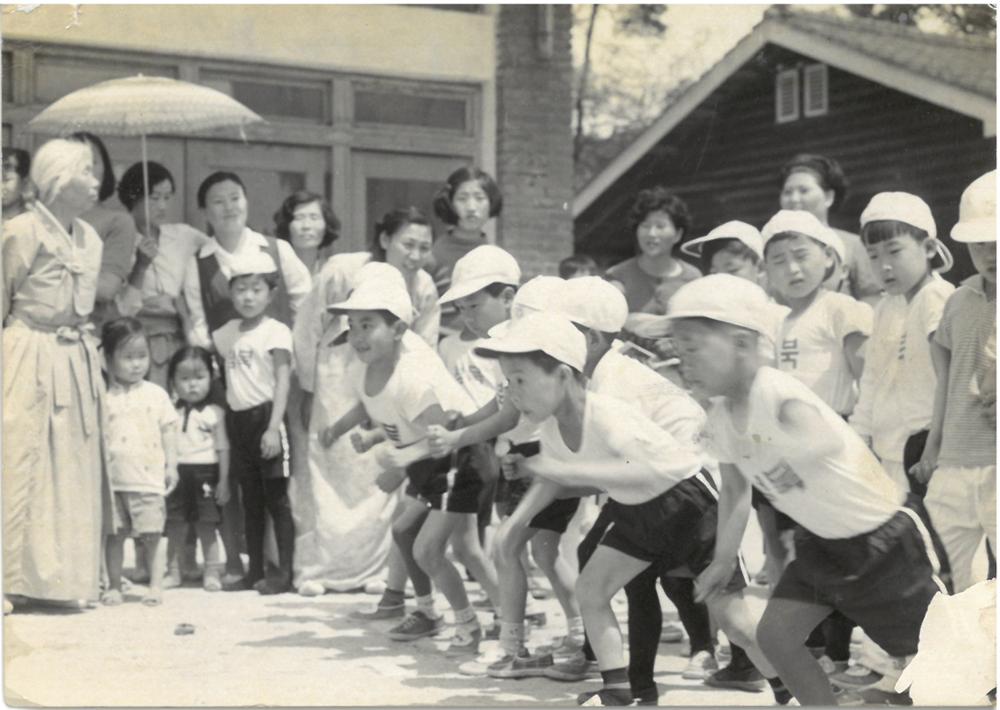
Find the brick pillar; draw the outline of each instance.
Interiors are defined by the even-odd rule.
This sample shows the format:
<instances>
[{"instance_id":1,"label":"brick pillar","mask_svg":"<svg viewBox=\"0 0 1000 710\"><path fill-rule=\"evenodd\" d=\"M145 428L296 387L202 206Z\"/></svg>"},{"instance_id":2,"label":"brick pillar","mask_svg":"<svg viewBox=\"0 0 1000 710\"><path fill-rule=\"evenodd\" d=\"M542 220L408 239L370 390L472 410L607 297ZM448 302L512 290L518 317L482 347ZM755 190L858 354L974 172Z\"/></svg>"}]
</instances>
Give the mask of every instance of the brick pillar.
<instances>
[{"instance_id":1,"label":"brick pillar","mask_svg":"<svg viewBox=\"0 0 1000 710\"><path fill-rule=\"evenodd\" d=\"M504 199L504 207L498 223L498 243L517 257L526 277L544 273L555 274L558 262L573 252L573 227L571 210L573 183L571 119L572 109L571 5L521 5L505 4L499 7L497 25L497 175Z\"/></svg>"}]
</instances>

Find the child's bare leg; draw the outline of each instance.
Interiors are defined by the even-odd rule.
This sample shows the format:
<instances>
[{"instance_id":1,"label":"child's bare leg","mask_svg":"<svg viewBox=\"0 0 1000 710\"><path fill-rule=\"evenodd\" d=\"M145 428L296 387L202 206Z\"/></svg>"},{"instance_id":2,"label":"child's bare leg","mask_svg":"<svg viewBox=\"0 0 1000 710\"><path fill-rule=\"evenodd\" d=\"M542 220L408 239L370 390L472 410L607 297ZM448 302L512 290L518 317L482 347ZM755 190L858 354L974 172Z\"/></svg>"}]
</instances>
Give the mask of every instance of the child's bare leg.
<instances>
[{"instance_id":1,"label":"child's bare leg","mask_svg":"<svg viewBox=\"0 0 1000 710\"><path fill-rule=\"evenodd\" d=\"M527 574L522 561L528 541L537 532L531 528L509 526L505 520L496 538L496 554L498 571L500 575L500 643L504 652L515 657L524 645L524 622L528 589Z\"/></svg>"},{"instance_id":2,"label":"child's bare leg","mask_svg":"<svg viewBox=\"0 0 1000 710\"><path fill-rule=\"evenodd\" d=\"M588 638L595 654L599 668L603 671L625 667L622 637L611 603L612 597L636 576L649 566L649 562L634 558L610 547L599 545L577 580L576 592ZM625 687L629 685L626 676Z\"/></svg>"},{"instance_id":3,"label":"child's bare leg","mask_svg":"<svg viewBox=\"0 0 1000 710\"><path fill-rule=\"evenodd\" d=\"M579 605L575 595L576 574L565 558L560 555L560 543L561 535L555 531L539 529L531 540L532 556L547 577L568 621L581 616Z\"/></svg>"},{"instance_id":4,"label":"child's bare leg","mask_svg":"<svg viewBox=\"0 0 1000 710\"><path fill-rule=\"evenodd\" d=\"M162 600L163 583L166 559L166 543L161 533L145 534L140 537L150 568L150 575L149 590L143 599L143 603L149 605L158 605Z\"/></svg>"},{"instance_id":5,"label":"child's bare leg","mask_svg":"<svg viewBox=\"0 0 1000 710\"><path fill-rule=\"evenodd\" d=\"M802 705L835 705L836 703L828 678L816 659L806 650L805 641L810 633L833 610L827 606L788 599L772 598L768 603L758 627L756 636L759 649L769 661L788 689Z\"/></svg>"},{"instance_id":6,"label":"child's bare leg","mask_svg":"<svg viewBox=\"0 0 1000 710\"><path fill-rule=\"evenodd\" d=\"M167 528L166 574L163 580L163 588L170 588L179 587L182 581L181 568L181 557L188 530L188 523L181 521L168 521Z\"/></svg>"},{"instance_id":7,"label":"child's bare leg","mask_svg":"<svg viewBox=\"0 0 1000 710\"><path fill-rule=\"evenodd\" d=\"M434 607L430 576L420 567L414 556L414 545L418 534L428 515L427 508L417 499L407 496L403 502L403 511L393 522L392 527L394 546L402 558L409 577L413 584L418 610L431 619L440 618Z\"/></svg>"},{"instance_id":8,"label":"child's bare leg","mask_svg":"<svg viewBox=\"0 0 1000 710\"><path fill-rule=\"evenodd\" d=\"M414 543L413 552L414 558L421 569L427 573L445 596L453 610L458 611L470 608L468 598L462 578L452 562L446 558L445 551L450 537L461 521L460 516L469 515L474 526L475 522L474 514L451 513L438 510L431 510L419 532ZM464 620L456 619L459 624Z\"/></svg>"},{"instance_id":9,"label":"child's bare leg","mask_svg":"<svg viewBox=\"0 0 1000 710\"><path fill-rule=\"evenodd\" d=\"M205 562L205 571L203 579L203 588L209 591L221 591L220 569L221 559L219 542L216 533L217 526L215 523L198 521L193 526L201 543Z\"/></svg>"},{"instance_id":10,"label":"child's bare leg","mask_svg":"<svg viewBox=\"0 0 1000 710\"><path fill-rule=\"evenodd\" d=\"M730 642L744 649L756 668L768 679L778 675L758 646L756 637L759 620L750 608L741 592L718 595L707 601L706 605L712 618L726 635Z\"/></svg>"},{"instance_id":11,"label":"child's bare leg","mask_svg":"<svg viewBox=\"0 0 1000 710\"><path fill-rule=\"evenodd\" d=\"M108 535L105 540L105 558L108 577L108 589L102 594L101 602L107 605L116 605L122 602L121 584L125 537L121 535Z\"/></svg>"},{"instance_id":12,"label":"child's bare leg","mask_svg":"<svg viewBox=\"0 0 1000 710\"><path fill-rule=\"evenodd\" d=\"M496 567L487 557L481 545L479 538L479 530L476 518L463 516L458 522L450 538L453 550L457 559L465 568L469 570L474 578L481 585L495 609L501 604Z\"/></svg>"}]
</instances>

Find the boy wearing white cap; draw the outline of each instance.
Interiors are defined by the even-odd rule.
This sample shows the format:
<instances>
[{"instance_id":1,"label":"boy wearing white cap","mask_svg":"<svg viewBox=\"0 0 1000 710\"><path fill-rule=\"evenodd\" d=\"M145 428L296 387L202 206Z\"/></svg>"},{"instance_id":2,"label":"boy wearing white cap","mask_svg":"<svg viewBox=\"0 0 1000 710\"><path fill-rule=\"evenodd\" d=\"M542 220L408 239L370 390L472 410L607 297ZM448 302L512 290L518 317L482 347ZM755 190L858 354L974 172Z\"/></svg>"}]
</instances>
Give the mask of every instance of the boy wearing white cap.
<instances>
[{"instance_id":1,"label":"boy wearing white cap","mask_svg":"<svg viewBox=\"0 0 1000 710\"><path fill-rule=\"evenodd\" d=\"M701 396L713 398L705 436L710 451L719 459L722 476L715 560L695 581L699 597L709 599L730 579L749 513L751 483L797 523L794 558L776 585L756 633L761 649L800 704L835 705L836 701L825 672L803 645L811 630L836 609L857 622L873 640L896 658L915 654L921 621L932 596L943 588L935 577L937 564L926 529L916 512L904 505L904 492L894 485L863 441L837 413L799 379L762 364L757 340L770 328L762 316L768 299L763 290L747 281L719 274L688 284L672 298L670 313L685 378Z\"/></svg>"},{"instance_id":2,"label":"boy wearing white cap","mask_svg":"<svg viewBox=\"0 0 1000 710\"><path fill-rule=\"evenodd\" d=\"M388 439L373 451L385 469L376 482L384 491L393 491L408 478L403 512L393 523L393 537L404 559L417 599L417 610L388 632L393 640L408 641L440 633L443 619L434 608L431 579L437 584L454 611L456 630L448 651L458 653L477 653L482 632L459 573L443 553L454 532L474 521L482 480L461 456L431 458L424 442L428 425L445 423L448 410L467 414L473 407L465 391L455 382L436 353L419 338L406 338L415 313L400 271L388 266L382 274L361 281L346 301L329 306L332 311L346 313L349 326L348 341L357 355L345 375L355 388L359 403L319 435L326 446L370 418ZM365 448L357 439L355 448Z\"/></svg>"},{"instance_id":3,"label":"boy wearing white cap","mask_svg":"<svg viewBox=\"0 0 1000 710\"><path fill-rule=\"evenodd\" d=\"M230 292L233 306L239 316L212 333L213 344L225 364L227 413L226 426L232 446L230 469L241 490L249 564L248 574L240 580L223 586L228 592L254 588L262 594L276 594L291 590L294 543L294 526L287 491L287 442L283 423L288 399L292 346L291 332L287 326L265 314L277 284L277 266L265 251L245 255L231 265ZM266 517L269 513L273 522L278 550L278 578L265 580L263 550Z\"/></svg>"},{"instance_id":4,"label":"boy wearing white cap","mask_svg":"<svg viewBox=\"0 0 1000 710\"><path fill-rule=\"evenodd\" d=\"M985 536L996 551L996 421L995 417L996 313L996 171L992 171L973 181L961 196L958 221L951 233L953 239L967 244L977 274L966 279L948 300L931 345L937 380L933 417L922 458L912 471L920 481L929 481L925 504L949 557L955 593L965 590L982 577L972 572L973 557Z\"/></svg>"},{"instance_id":5,"label":"boy wearing white cap","mask_svg":"<svg viewBox=\"0 0 1000 710\"><path fill-rule=\"evenodd\" d=\"M577 595L604 682L602 690L581 695L579 703L628 706L633 701L620 633L610 602L612 596L652 564L671 570L685 565L696 573L707 567L714 543L710 536L715 524L716 502L691 443L682 444L627 403L587 391L583 373L587 363L587 339L566 317L552 313L534 313L512 322L505 332L476 348L480 354L498 358L509 383L510 398L523 417L540 423L541 454L521 461L537 478L518 511L532 507L532 491L538 491L538 499L602 491L611 497L612 522L577 581ZM752 648L752 627L732 622L749 616L739 591L746 584L743 576L735 572L726 583L728 589L709 603L727 635ZM759 663L767 668L765 659L757 654Z\"/></svg>"},{"instance_id":6,"label":"boy wearing white cap","mask_svg":"<svg viewBox=\"0 0 1000 710\"><path fill-rule=\"evenodd\" d=\"M707 274L712 273L727 273L759 283L762 276L763 240L759 230L744 222L735 220L724 223L713 229L706 235L686 242L681 245L681 251L700 260L702 271Z\"/></svg>"}]
</instances>

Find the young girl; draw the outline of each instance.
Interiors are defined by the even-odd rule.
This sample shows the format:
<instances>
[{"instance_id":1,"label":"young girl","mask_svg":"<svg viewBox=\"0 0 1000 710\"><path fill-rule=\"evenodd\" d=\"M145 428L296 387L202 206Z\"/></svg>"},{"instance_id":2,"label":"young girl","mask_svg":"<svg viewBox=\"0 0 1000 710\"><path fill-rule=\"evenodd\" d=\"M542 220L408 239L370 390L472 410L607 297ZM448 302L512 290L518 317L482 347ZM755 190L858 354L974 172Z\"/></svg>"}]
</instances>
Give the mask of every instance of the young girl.
<instances>
[{"instance_id":1,"label":"young girl","mask_svg":"<svg viewBox=\"0 0 1000 710\"><path fill-rule=\"evenodd\" d=\"M202 545L205 562L203 586L206 591L220 591L222 587L219 571L220 558L216 532L221 520L221 508L229 499L229 443L225 426L225 412L220 406L209 401L213 368L212 356L206 349L188 345L175 353L168 366L168 377L177 399L177 410L180 417L180 428L178 436L178 486L167 498L167 575L163 583L167 588L180 585L180 556L189 524L193 525Z\"/></svg>"},{"instance_id":2,"label":"young girl","mask_svg":"<svg viewBox=\"0 0 1000 710\"><path fill-rule=\"evenodd\" d=\"M102 332L102 349L107 365L109 381L103 426L108 470L114 498L114 528L106 543L106 558L109 586L102 596L103 604L116 605L122 602L121 583L124 541L128 536L140 540L151 563L149 590L143 599L145 605L159 605L162 600L165 548L162 539L165 522L165 497L173 491L178 481L176 445L176 428L178 416L167 394L161 387L144 380L150 365L149 346L140 322L133 318L120 318L106 323Z\"/></svg>"}]
</instances>

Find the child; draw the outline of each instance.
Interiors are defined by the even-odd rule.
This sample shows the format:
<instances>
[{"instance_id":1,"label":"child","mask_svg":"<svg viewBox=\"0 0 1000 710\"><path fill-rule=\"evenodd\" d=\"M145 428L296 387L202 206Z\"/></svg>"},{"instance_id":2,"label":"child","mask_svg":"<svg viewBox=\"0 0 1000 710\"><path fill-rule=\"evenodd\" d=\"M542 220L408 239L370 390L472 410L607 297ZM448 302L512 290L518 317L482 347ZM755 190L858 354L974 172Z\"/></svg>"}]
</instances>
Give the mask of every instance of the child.
<instances>
[{"instance_id":1,"label":"child","mask_svg":"<svg viewBox=\"0 0 1000 710\"><path fill-rule=\"evenodd\" d=\"M203 588L207 591L219 591L222 587L219 571L220 559L216 530L221 522L221 508L230 498L229 477L230 450L225 425L225 412L220 406L209 401L212 380L213 362L210 352L197 346L186 346L175 353L168 364L168 379L177 398L177 410L180 416L180 430L178 434L178 486L167 498L167 575L164 586L168 587L181 585L180 559L189 524L193 525L202 546L205 562Z\"/></svg>"},{"instance_id":2,"label":"child","mask_svg":"<svg viewBox=\"0 0 1000 710\"><path fill-rule=\"evenodd\" d=\"M989 388L988 379L995 381L996 263L996 171L992 171L973 181L961 196L959 219L951 234L956 241L966 243L977 274L966 279L947 301L931 347L937 380L933 417L923 456L913 472L919 481L928 483L925 505L950 560L955 593L960 593L979 580L973 573L973 558L984 537L996 551L996 465L995 384ZM987 352L992 340L993 357Z\"/></svg>"},{"instance_id":3,"label":"child","mask_svg":"<svg viewBox=\"0 0 1000 710\"><path fill-rule=\"evenodd\" d=\"M393 536L404 558L417 600L417 610L388 632L391 640L408 641L439 634L443 621L435 609L430 580L436 582L453 609L457 629L448 651L455 654L477 654L482 632L458 571L444 552L454 533L474 527L482 481L465 457L430 458L423 443L428 425L445 423L448 411L468 413L472 406L467 395L447 371L437 354L421 340L405 338L414 316L412 303L399 271L389 267L379 277L371 276L360 282L347 300L330 306L333 311L348 314L348 340L358 357L347 369L347 378L354 386L360 402L321 434L321 441L328 446L370 417L388 441L378 445L376 456L385 469L377 481L382 490L393 491L408 477L403 513L393 523ZM351 439L359 451L372 444L356 433Z\"/></svg>"},{"instance_id":4,"label":"child","mask_svg":"<svg viewBox=\"0 0 1000 710\"><path fill-rule=\"evenodd\" d=\"M558 268L559 277L563 279L569 279L587 276L599 275L598 265L593 258L585 254L575 254L560 261Z\"/></svg>"},{"instance_id":5,"label":"child","mask_svg":"<svg viewBox=\"0 0 1000 710\"><path fill-rule=\"evenodd\" d=\"M578 507L578 497L553 502L496 550L502 580L500 590L501 612L500 630L501 656L486 667L488 676L500 678L519 678L539 676L553 663L553 655L577 652L583 644L583 625L574 590L576 575L564 559L559 556L559 543ZM472 357L482 371L491 373L491 381L495 384L488 401L476 400L482 406L477 413L467 418L466 425L475 424L462 432L448 432L437 426L430 430L431 449L441 456L453 449L486 441L505 435L498 447L505 450L505 477L498 489L496 504L502 518L507 518L515 509L527 489L526 481L520 479L514 459L538 451L537 429L529 421L514 430L519 419L502 386L504 378L495 359L483 358L472 353ZM520 562L530 541L535 559L548 579L566 617L568 633L553 653L530 654L524 646L528 578ZM476 330L484 335L501 331L513 320L552 305L561 298L565 282L559 278L539 276L525 284L517 293L507 308L494 310L490 319L479 313ZM623 298L613 286L608 285L623 302ZM467 442L459 443L459 438L467 438Z\"/></svg>"},{"instance_id":6,"label":"child","mask_svg":"<svg viewBox=\"0 0 1000 710\"><path fill-rule=\"evenodd\" d=\"M596 491L608 492L612 522L579 578L576 589L585 624L604 682L603 689L578 697L580 704L628 705L633 702L620 631L611 606L612 596L651 565L663 570L686 568L696 574L708 566L714 544L711 533L716 521L715 492L690 444L682 444L625 402L586 391L583 373L587 358L586 337L561 315L539 312L514 321L502 335L484 342L476 351L485 356L497 357L510 384L510 398L523 416L540 423L541 454L521 461L537 478L514 514L502 527L499 537L522 524L553 498ZM742 574L734 573L738 553L733 549L727 591L709 601L709 607L728 636L753 649L753 626L740 590L746 584ZM752 651L759 666L771 671L764 657ZM780 694L780 681L771 679Z\"/></svg>"},{"instance_id":7,"label":"child","mask_svg":"<svg viewBox=\"0 0 1000 710\"><path fill-rule=\"evenodd\" d=\"M744 278L759 284L762 279L763 239L759 231L753 226L741 221L730 221L715 228L703 237L696 238L681 245L682 252L698 259L703 273L726 273Z\"/></svg>"},{"instance_id":8,"label":"child","mask_svg":"<svg viewBox=\"0 0 1000 710\"><path fill-rule=\"evenodd\" d=\"M911 489L903 467L904 452L908 438L930 427L936 381L931 355L931 341L937 329L946 300L955 289L938 274L949 269L953 261L946 247L937 239L936 226L928 205L917 196L899 192L884 192L874 196L861 216L861 236L869 252L875 273L888 294L875 308L872 336L866 349L866 359L857 405L850 419L852 426L869 444L892 479L904 490Z\"/></svg>"},{"instance_id":9,"label":"child","mask_svg":"<svg viewBox=\"0 0 1000 710\"><path fill-rule=\"evenodd\" d=\"M761 364L758 338L771 329L763 314L769 301L763 290L745 280L718 273L685 286L673 297L670 314L685 376L701 397L714 397L704 438L720 463L722 478L715 559L696 581L699 599L711 599L731 578L739 545L747 524L751 483L797 523L794 560L786 567L773 592L756 633L761 649L800 704L836 705L831 685L818 661L803 648L809 632L835 609L855 620L873 640L895 657L915 654L920 625L930 599L941 587L934 576L937 564L925 527L916 513L904 505L905 493L894 485L863 441L837 413L798 379Z\"/></svg>"},{"instance_id":10,"label":"child","mask_svg":"<svg viewBox=\"0 0 1000 710\"><path fill-rule=\"evenodd\" d=\"M165 549L162 539L165 521L165 497L173 491L178 481L176 445L177 414L166 392L160 387L144 380L150 365L149 346L141 325L135 318L119 318L103 325L101 346L110 376L105 411L104 432L108 471L114 498L114 531L106 541L106 558L109 586L100 599L106 605L122 604L121 582L124 539L131 536L141 542L151 566L149 588L142 602L153 607L162 602Z\"/></svg>"},{"instance_id":11,"label":"child","mask_svg":"<svg viewBox=\"0 0 1000 710\"><path fill-rule=\"evenodd\" d=\"M242 495L249 566L247 573L241 580L223 587L227 592L254 589L265 596L291 591L294 530L287 490L287 446L283 423L288 399L292 342L289 327L264 314L273 298L278 276L275 262L264 250L245 256L232 265L229 285L233 306L239 316L212 333L216 350L225 362L227 411L226 426L231 442L231 471ZM275 579L265 579L263 551L267 514L272 518L278 550L278 573Z\"/></svg>"}]
</instances>

